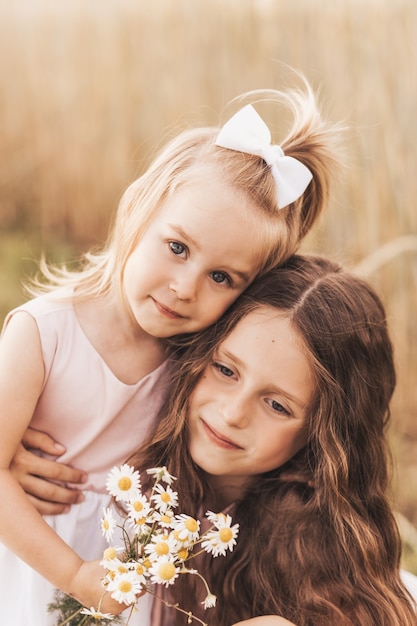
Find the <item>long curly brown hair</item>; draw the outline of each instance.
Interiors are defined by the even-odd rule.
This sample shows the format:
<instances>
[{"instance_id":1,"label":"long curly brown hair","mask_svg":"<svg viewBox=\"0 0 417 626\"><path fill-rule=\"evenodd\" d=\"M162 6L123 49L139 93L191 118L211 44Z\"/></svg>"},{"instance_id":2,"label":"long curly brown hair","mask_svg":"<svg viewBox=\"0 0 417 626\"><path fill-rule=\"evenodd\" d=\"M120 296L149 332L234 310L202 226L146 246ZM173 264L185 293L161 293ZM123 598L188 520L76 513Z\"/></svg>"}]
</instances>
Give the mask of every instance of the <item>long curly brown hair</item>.
<instances>
[{"instance_id":1,"label":"long curly brown hair","mask_svg":"<svg viewBox=\"0 0 417 626\"><path fill-rule=\"evenodd\" d=\"M176 377L152 439L131 460L139 469L164 464L178 479L176 484L183 512L196 516L206 511L208 498L213 499L209 479L193 462L188 452L186 419L190 394L217 347L238 323L251 311L263 305L274 306L287 316L306 347L315 381L315 394L307 412L308 443L294 458L275 470L258 476L234 509L233 520L241 525L238 542L233 552L224 559L204 558L203 570L212 590L218 597L217 607L207 615L197 605L190 608L211 624L227 626L244 619L267 614L281 615L301 626L352 626L406 626L417 623L412 601L400 579L401 542L388 497L390 459L386 438L390 401L396 382L392 347L381 301L369 285L329 260L317 257L294 256L286 263L255 282L216 325L192 339L179 360ZM187 607L191 598L199 596L189 575L173 587L174 600ZM186 623L179 614L178 623Z\"/></svg>"}]
</instances>

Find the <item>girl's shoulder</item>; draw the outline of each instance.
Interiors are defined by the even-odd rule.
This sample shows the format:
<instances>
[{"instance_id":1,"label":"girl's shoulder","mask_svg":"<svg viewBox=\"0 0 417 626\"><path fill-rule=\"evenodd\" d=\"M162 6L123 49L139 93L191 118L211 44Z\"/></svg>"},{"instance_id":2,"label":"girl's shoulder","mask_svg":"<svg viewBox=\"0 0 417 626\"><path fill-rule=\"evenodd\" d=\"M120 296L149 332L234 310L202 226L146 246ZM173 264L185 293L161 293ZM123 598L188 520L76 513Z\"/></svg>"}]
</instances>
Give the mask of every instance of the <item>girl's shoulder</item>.
<instances>
[{"instance_id":1,"label":"girl's shoulder","mask_svg":"<svg viewBox=\"0 0 417 626\"><path fill-rule=\"evenodd\" d=\"M58 311L73 310L73 304L71 294L67 292L57 291L36 297L23 303L24 304L19 305L9 312L7 317L11 316L20 311L26 311L34 317L40 316Z\"/></svg>"},{"instance_id":2,"label":"girl's shoulder","mask_svg":"<svg viewBox=\"0 0 417 626\"><path fill-rule=\"evenodd\" d=\"M75 326L77 322L76 319L71 295L67 293L67 297L60 291L33 298L11 310L5 317L3 328L5 328L12 317L22 312L29 314L35 321L41 336L45 334L49 335L61 332L61 330L67 331L68 327Z\"/></svg>"}]
</instances>

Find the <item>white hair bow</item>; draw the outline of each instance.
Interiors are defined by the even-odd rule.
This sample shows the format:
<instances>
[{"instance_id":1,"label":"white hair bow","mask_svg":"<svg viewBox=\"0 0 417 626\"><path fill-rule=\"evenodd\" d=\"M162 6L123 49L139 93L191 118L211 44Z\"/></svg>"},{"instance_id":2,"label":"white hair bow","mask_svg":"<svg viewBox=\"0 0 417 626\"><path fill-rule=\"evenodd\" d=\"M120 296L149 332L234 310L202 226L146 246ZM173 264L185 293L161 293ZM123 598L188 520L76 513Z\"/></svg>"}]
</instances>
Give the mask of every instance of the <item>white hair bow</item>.
<instances>
[{"instance_id":1,"label":"white hair bow","mask_svg":"<svg viewBox=\"0 0 417 626\"><path fill-rule=\"evenodd\" d=\"M254 155L259 156L270 166L272 174L276 183L278 208L282 209L300 197L304 192L313 177L311 171L297 159L285 155L281 147L277 145L271 145L271 135L269 129L252 105L247 105L230 118L221 129L215 141L217 146Z\"/></svg>"}]
</instances>

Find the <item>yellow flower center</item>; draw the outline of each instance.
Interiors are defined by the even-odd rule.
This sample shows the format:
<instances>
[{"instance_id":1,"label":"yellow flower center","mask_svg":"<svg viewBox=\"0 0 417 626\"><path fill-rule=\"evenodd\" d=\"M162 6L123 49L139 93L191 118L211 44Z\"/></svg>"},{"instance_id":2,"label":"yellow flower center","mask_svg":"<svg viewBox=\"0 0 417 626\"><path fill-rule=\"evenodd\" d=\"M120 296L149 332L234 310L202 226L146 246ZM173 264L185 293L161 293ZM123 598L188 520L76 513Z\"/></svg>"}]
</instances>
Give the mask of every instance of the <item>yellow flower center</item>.
<instances>
[{"instance_id":1,"label":"yellow flower center","mask_svg":"<svg viewBox=\"0 0 417 626\"><path fill-rule=\"evenodd\" d=\"M130 478L126 476L124 476L120 478L118 482L118 486L121 491L128 491L131 487L132 486L132 482Z\"/></svg>"},{"instance_id":2,"label":"yellow flower center","mask_svg":"<svg viewBox=\"0 0 417 626\"><path fill-rule=\"evenodd\" d=\"M161 516L161 520L164 524L165 523L169 524L171 520L171 518L170 516L165 514Z\"/></svg>"},{"instance_id":3,"label":"yellow flower center","mask_svg":"<svg viewBox=\"0 0 417 626\"><path fill-rule=\"evenodd\" d=\"M149 559L147 559L143 562L143 566L147 569L149 569L151 566L152 565Z\"/></svg>"},{"instance_id":4,"label":"yellow flower center","mask_svg":"<svg viewBox=\"0 0 417 626\"><path fill-rule=\"evenodd\" d=\"M190 532L196 532L198 528L198 526L197 521L193 518L187 518L185 525L186 529Z\"/></svg>"},{"instance_id":5,"label":"yellow flower center","mask_svg":"<svg viewBox=\"0 0 417 626\"><path fill-rule=\"evenodd\" d=\"M132 588L132 584L127 580L123 580L119 582L118 588L122 593L126 593L130 592Z\"/></svg>"},{"instance_id":6,"label":"yellow flower center","mask_svg":"<svg viewBox=\"0 0 417 626\"><path fill-rule=\"evenodd\" d=\"M143 565L137 564L135 570L138 575L143 575L144 571Z\"/></svg>"},{"instance_id":7,"label":"yellow flower center","mask_svg":"<svg viewBox=\"0 0 417 626\"><path fill-rule=\"evenodd\" d=\"M161 495L161 500L165 503L171 502L170 501L171 499L169 494L167 492L163 492Z\"/></svg>"},{"instance_id":8,"label":"yellow flower center","mask_svg":"<svg viewBox=\"0 0 417 626\"><path fill-rule=\"evenodd\" d=\"M127 573L128 571L128 570L125 566L121 565L119 565L117 569L119 573Z\"/></svg>"},{"instance_id":9,"label":"yellow flower center","mask_svg":"<svg viewBox=\"0 0 417 626\"><path fill-rule=\"evenodd\" d=\"M139 512L143 510L143 503L139 501L135 501L133 504L133 509L137 512Z\"/></svg>"},{"instance_id":10,"label":"yellow flower center","mask_svg":"<svg viewBox=\"0 0 417 626\"><path fill-rule=\"evenodd\" d=\"M103 558L106 560L111 560L115 558L116 556L116 550L112 547L108 547L110 548L105 549L103 553Z\"/></svg>"},{"instance_id":11,"label":"yellow flower center","mask_svg":"<svg viewBox=\"0 0 417 626\"><path fill-rule=\"evenodd\" d=\"M169 547L167 543L165 542L158 542L155 546L155 552L160 556L165 555L169 553Z\"/></svg>"},{"instance_id":12,"label":"yellow flower center","mask_svg":"<svg viewBox=\"0 0 417 626\"><path fill-rule=\"evenodd\" d=\"M170 580L175 574L175 568L174 564L170 563L163 563L159 565L158 571L159 575L162 580Z\"/></svg>"},{"instance_id":13,"label":"yellow flower center","mask_svg":"<svg viewBox=\"0 0 417 626\"><path fill-rule=\"evenodd\" d=\"M177 555L180 560L184 560L188 557L189 553L187 549L182 549L178 551Z\"/></svg>"},{"instance_id":14,"label":"yellow flower center","mask_svg":"<svg viewBox=\"0 0 417 626\"><path fill-rule=\"evenodd\" d=\"M107 519L104 519L102 523L103 528L105 531L109 530L109 526L110 527L109 523Z\"/></svg>"},{"instance_id":15,"label":"yellow flower center","mask_svg":"<svg viewBox=\"0 0 417 626\"><path fill-rule=\"evenodd\" d=\"M221 541L225 543L229 542L232 538L233 534L230 528L226 527L223 528L219 530L219 537Z\"/></svg>"}]
</instances>

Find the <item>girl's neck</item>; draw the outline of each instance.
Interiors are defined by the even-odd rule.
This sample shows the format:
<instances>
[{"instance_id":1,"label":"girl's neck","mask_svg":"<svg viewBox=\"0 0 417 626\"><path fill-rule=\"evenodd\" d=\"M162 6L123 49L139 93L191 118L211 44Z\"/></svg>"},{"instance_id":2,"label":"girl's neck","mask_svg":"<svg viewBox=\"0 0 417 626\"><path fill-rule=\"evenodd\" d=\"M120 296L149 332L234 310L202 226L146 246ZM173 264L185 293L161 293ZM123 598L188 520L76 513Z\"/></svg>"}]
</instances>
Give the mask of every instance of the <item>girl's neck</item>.
<instances>
[{"instance_id":1,"label":"girl's neck","mask_svg":"<svg viewBox=\"0 0 417 626\"><path fill-rule=\"evenodd\" d=\"M157 368L168 357L168 350L165 342L158 338L153 337L142 331L138 325L134 323L118 299L107 294L101 297L85 299L74 303L74 310L80 326L90 343L99 354L117 378L126 384L134 384Z\"/></svg>"},{"instance_id":2,"label":"girl's neck","mask_svg":"<svg viewBox=\"0 0 417 626\"><path fill-rule=\"evenodd\" d=\"M207 508L216 512L222 511L238 500L241 499L245 492L246 488L246 483L242 483L241 477L220 476L210 475L206 474L206 479L211 487L210 494L205 504Z\"/></svg>"}]
</instances>

